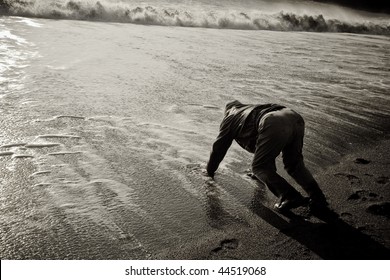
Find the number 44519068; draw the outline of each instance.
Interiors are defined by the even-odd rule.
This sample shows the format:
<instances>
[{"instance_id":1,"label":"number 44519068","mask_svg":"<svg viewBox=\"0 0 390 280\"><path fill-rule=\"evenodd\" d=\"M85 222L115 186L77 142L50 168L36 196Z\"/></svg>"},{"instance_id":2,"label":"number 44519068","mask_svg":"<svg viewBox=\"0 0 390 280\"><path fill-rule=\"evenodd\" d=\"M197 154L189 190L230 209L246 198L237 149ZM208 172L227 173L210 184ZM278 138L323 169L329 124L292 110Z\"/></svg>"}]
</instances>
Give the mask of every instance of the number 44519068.
<instances>
[{"instance_id":1,"label":"number 44519068","mask_svg":"<svg viewBox=\"0 0 390 280\"><path fill-rule=\"evenodd\" d=\"M221 267L218 271L219 274L224 275L266 275L266 268L264 267Z\"/></svg>"}]
</instances>

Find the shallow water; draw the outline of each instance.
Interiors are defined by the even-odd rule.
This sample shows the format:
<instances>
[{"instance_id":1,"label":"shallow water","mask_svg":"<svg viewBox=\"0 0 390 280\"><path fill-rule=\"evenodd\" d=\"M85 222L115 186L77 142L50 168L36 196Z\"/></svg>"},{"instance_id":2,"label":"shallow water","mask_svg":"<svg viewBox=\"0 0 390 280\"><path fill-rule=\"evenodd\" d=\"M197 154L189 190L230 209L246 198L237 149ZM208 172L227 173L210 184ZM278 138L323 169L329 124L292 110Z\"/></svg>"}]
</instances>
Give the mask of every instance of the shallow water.
<instances>
[{"instance_id":1,"label":"shallow water","mask_svg":"<svg viewBox=\"0 0 390 280\"><path fill-rule=\"evenodd\" d=\"M368 145L389 136L390 37L370 35L231 30L136 25L128 24L14 17L0 17L0 106L1 114L0 161L1 233L2 239L1 258L74 258L83 259L152 258L158 253L234 227L247 227L256 222L250 206L255 186L244 174L250 166L251 156L234 144L220 168L216 183L209 183L200 171L207 161L212 142L217 135L224 105L233 98L245 103L279 103L289 106L302 114L306 121L305 155L308 167L316 172L338 161L357 146Z\"/></svg>"}]
</instances>

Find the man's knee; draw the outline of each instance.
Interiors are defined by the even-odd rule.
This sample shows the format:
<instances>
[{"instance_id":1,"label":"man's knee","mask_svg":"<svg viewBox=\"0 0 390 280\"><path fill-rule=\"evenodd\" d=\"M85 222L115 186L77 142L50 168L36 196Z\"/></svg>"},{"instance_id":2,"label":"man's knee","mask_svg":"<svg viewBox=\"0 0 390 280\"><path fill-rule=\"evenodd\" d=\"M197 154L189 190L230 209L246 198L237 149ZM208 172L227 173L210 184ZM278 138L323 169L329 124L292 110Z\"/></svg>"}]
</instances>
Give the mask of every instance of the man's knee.
<instances>
[{"instance_id":1,"label":"man's knee","mask_svg":"<svg viewBox=\"0 0 390 280\"><path fill-rule=\"evenodd\" d=\"M294 174L300 173L305 167L303 160L299 158L296 158L292 160L284 160L284 167L286 171L289 175L294 177Z\"/></svg>"},{"instance_id":2,"label":"man's knee","mask_svg":"<svg viewBox=\"0 0 390 280\"><path fill-rule=\"evenodd\" d=\"M284 166L285 169L287 173L291 176L293 176L296 172L298 168L299 170L298 163L293 163L295 164L289 164Z\"/></svg>"},{"instance_id":3,"label":"man's knee","mask_svg":"<svg viewBox=\"0 0 390 280\"><path fill-rule=\"evenodd\" d=\"M258 168L252 168L252 170L254 174L257 178L258 179L265 184L270 180L275 172L272 168L260 167L262 168L256 167Z\"/></svg>"}]
</instances>

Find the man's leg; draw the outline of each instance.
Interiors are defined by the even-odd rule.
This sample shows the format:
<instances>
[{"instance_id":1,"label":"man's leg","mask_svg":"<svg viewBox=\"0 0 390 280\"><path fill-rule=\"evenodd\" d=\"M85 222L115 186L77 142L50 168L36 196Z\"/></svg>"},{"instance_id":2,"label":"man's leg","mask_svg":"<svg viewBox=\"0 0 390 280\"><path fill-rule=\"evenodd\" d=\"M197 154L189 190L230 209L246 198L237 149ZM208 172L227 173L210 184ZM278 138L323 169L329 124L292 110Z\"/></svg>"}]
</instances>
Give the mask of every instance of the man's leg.
<instances>
[{"instance_id":1,"label":"man's leg","mask_svg":"<svg viewBox=\"0 0 390 280\"><path fill-rule=\"evenodd\" d=\"M301 160L292 164L288 163L286 169L289 174L303 189L308 194L310 198L317 201L321 200L325 201L325 197L317 182L314 178L310 172L305 166L303 160ZM285 159L290 157L287 155L282 157Z\"/></svg>"},{"instance_id":2,"label":"man's leg","mask_svg":"<svg viewBox=\"0 0 390 280\"><path fill-rule=\"evenodd\" d=\"M298 206L297 204L301 202L302 197L299 192L294 189L289 183L276 172L275 159L280 153L288 142L293 131L292 127L283 120L283 116L277 112L273 112L265 116L264 116L260 123L256 145L256 149L252 166L253 172L259 180L263 182L270 190L274 195L278 197L281 203L289 203L286 208L290 208Z\"/></svg>"},{"instance_id":3,"label":"man's leg","mask_svg":"<svg viewBox=\"0 0 390 280\"><path fill-rule=\"evenodd\" d=\"M302 187L312 200L314 200L318 202L325 203L326 199L318 184L314 178L309 170L305 166L302 153L304 133L304 122L302 117L298 114L294 112L296 115L292 127L294 127L293 137L291 141L283 148L283 160L285 168L289 175Z\"/></svg>"}]
</instances>

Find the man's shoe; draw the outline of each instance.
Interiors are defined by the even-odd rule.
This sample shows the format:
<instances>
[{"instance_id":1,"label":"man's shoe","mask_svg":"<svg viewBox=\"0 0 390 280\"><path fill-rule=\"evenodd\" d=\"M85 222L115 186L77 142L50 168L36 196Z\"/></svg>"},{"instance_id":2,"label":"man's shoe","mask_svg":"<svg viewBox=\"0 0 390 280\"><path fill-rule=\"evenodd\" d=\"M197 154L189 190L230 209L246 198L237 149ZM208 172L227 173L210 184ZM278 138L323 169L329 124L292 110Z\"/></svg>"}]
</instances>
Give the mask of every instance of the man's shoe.
<instances>
[{"instance_id":1,"label":"man's shoe","mask_svg":"<svg viewBox=\"0 0 390 280\"><path fill-rule=\"evenodd\" d=\"M277 202L274 206L275 209L280 212L285 211L302 206L306 205L309 201L309 199L301 196L293 198L289 199L285 199Z\"/></svg>"}]
</instances>

